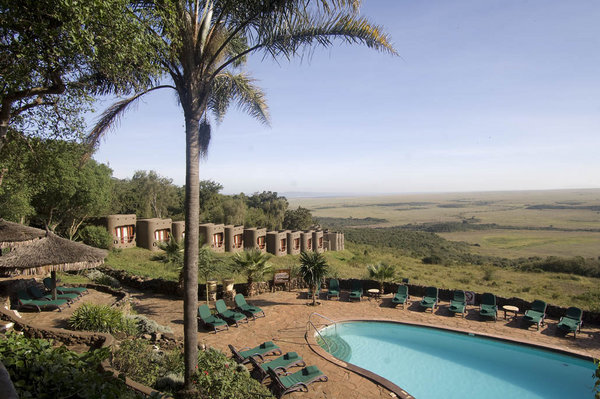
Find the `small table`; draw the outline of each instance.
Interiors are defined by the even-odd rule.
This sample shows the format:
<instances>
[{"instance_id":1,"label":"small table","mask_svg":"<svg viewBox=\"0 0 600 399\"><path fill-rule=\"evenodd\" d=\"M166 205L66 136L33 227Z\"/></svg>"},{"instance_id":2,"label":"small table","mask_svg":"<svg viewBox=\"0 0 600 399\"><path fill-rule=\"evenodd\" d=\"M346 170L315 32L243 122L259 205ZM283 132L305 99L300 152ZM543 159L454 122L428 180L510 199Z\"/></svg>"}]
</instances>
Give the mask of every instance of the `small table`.
<instances>
[{"instance_id":1,"label":"small table","mask_svg":"<svg viewBox=\"0 0 600 399\"><path fill-rule=\"evenodd\" d=\"M369 299L373 298L378 299L380 298L380 290L378 289L368 289L367 291L369 295L370 298Z\"/></svg>"},{"instance_id":2,"label":"small table","mask_svg":"<svg viewBox=\"0 0 600 399\"><path fill-rule=\"evenodd\" d=\"M515 306L509 305L505 305L501 308L503 308L504 314L504 318L506 321L507 317L507 312L509 312L513 313L512 319L513 317L513 319L517 317L519 310L519 308Z\"/></svg>"}]
</instances>

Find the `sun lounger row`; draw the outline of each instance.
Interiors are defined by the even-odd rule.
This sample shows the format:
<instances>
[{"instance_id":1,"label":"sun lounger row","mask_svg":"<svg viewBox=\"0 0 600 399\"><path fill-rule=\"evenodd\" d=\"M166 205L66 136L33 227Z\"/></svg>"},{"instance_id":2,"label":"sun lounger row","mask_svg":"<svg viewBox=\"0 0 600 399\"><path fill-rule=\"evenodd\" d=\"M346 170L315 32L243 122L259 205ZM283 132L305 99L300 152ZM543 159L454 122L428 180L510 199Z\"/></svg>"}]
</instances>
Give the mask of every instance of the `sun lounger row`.
<instances>
[{"instance_id":1,"label":"sun lounger row","mask_svg":"<svg viewBox=\"0 0 600 399\"><path fill-rule=\"evenodd\" d=\"M582 323L582 317L583 313L581 309L574 307L570 307L559 321L557 328L566 333L572 332L575 336L580 330ZM536 325L538 331L544 324L544 320L546 315L547 303L541 300L534 300L531 304L530 309L526 310L524 315L521 321L523 324ZM481 298L479 313L481 317L488 317L497 320L498 308L495 295L490 293L484 293ZM466 312L466 296L464 291L460 290L455 290L451 301L448 310L454 313L460 313L464 319ZM438 305L438 289L435 287L427 287L425 294L419 305L426 310L429 309L434 310ZM404 285L400 285L397 292L392 299L392 304L395 306L400 305L404 308L409 297L408 292L408 287Z\"/></svg>"},{"instance_id":2,"label":"sun lounger row","mask_svg":"<svg viewBox=\"0 0 600 399\"><path fill-rule=\"evenodd\" d=\"M87 293L87 289L79 287L57 287L57 296L54 300L50 291L45 291L37 286L30 286L25 290L21 290L17 292L19 308L22 310L29 309L33 309L39 312L42 311L48 311L57 309L60 311L64 307L69 305L80 298L80 296ZM44 285L51 290L52 279L44 279Z\"/></svg>"},{"instance_id":3,"label":"sun lounger row","mask_svg":"<svg viewBox=\"0 0 600 399\"><path fill-rule=\"evenodd\" d=\"M234 299L236 305L235 310L228 309L226 303L221 299L216 301L215 305L216 315L213 315L208 305L204 304L198 307L198 319L206 329L211 329L216 333L222 330L228 330L229 324L233 324L238 328L240 322L248 322L248 317L255 321L256 318L265 317L264 311L258 307L248 304L242 294L237 294Z\"/></svg>"},{"instance_id":4,"label":"sun lounger row","mask_svg":"<svg viewBox=\"0 0 600 399\"><path fill-rule=\"evenodd\" d=\"M240 364L251 364L253 368L251 374L255 378L264 384L269 378L271 382L271 387L275 394L280 398L288 393L296 391L307 391L309 383L320 381L327 381L328 378L319 370L317 366L307 366L303 359L295 352L288 352L282 355L281 349L271 341L267 341L253 348L245 348L238 350L231 345L229 345L234 360ZM293 373L287 370L292 367L302 367L302 369ZM266 361L265 357L274 355L279 357L269 361Z\"/></svg>"}]
</instances>

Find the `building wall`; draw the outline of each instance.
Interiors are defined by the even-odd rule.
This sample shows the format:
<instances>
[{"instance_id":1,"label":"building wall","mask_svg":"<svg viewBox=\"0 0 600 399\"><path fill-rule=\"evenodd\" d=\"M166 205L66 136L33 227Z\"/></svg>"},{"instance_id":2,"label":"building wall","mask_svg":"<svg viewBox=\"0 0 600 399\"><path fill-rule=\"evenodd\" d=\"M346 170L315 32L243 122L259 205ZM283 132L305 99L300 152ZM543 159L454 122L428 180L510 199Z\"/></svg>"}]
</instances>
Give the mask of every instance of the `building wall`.
<instances>
[{"instance_id":1,"label":"building wall","mask_svg":"<svg viewBox=\"0 0 600 399\"><path fill-rule=\"evenodd\" d=\"M267 252L268 252L276 256L282 256L287 255L288 251L288 247L287 236L288 230L284 230L282 231L273 231L267 232L266 238L267 240Z\"/></svg>"},{"instance_id":2,"label":"building wall","mask_svg":"<svg viewBox=\"0 0 600 399\"><path fill-rule=\"evenodd\" d=\"M288 244L287 242L288 250L288 254L296 255L300 253L301 251L301 231L288 231L287 236Z\"/></svg>"},{"instance_id":3,"label":"building wall","mask_svg":"<svg viewBox=\"0 0 600 399\"><path fill-rule=\"evenodd\" d=\"M201 243L208 245L215 252L220 253L225 252L225 238L224 225L222 224L205 223L199 226L199 231Z\"/></svg>"},{"instance_id":4,"label":"building wall","mask_svg":"<svg viewBox=\"0 0 600 399\"><path fill-rule=\"evenodd\" d=\"M158 244L160 241L167 241L171 233L172 219L165 219L153 218L151 219L141 219L137 220L137 246L152 250L159 250ZM157 236L162 234L162 240L160 240Z\"/></svg>"},{"instance_id":5,"label":"building wall","mask_svg":"<svg viewBox=\"0 0 600 399\"><path fill-rule=\"evenodd\" d=\"M105 220L104 225L112 236L113 240L111 248L130 248L136 246L136 225L137 219L135 214L122 214L120 215L109 215L101 219ZM118 229L121 232L117 232Z\"/></svg>"},{"instance_id":6,"label":"building wall","mask_svg":"<svg viewBox=\"0 0 600 399\"><path fill-rule=\"evenodd\" d=\"M324 234L324 238L327 243L327 250L334 251L339 251L344 250L344 234L337 232L328 232Z\"/></svg>"},{"instance_id":7,"label":"building wall","mask_svg":"<svg viewBox=\"0 0 600 399\"><path fill-rule=\"evenodd\" d=\"M231 225L224 226L225 236L225 251L230 252L240 252L244 250L244 227L240 225L237 226ZM236 236L238 237L236 240Z\"/></svg>"},{"instance_id":8,"label":"building wall","mask_svg":"<svg viewBox=\"0 0 600 399\"><path fill-rule=\"evenodd\" d=\"M320 253L324 252L324 244L323 231L319 230L318 231L314 231L312 235L313 239L313 250L316 252Z\"/></svg>"},{"instance_id":9,"label":"building wall","mask_svg":"<svg viewBox=\"0 0 600 399\"><path fill-rule=\"evenodd\" d=\"M266 229L264 228L259 229L255 228L245 228L244 231L244 248L249 250L252 249L259 249L262 253L266 252ZM261 249L258 241L262 239L263 244Z\"/></svg>"},{"instance_id":10,"label":"building wall","mask_svg":"<svg viewBox=\"0 0 600 399\"><path fill-rule=\"evenodd\" d=\"M301 250L302 252L313 251L314 247L313 238L313 230L306 230L301 232Z\"/></svg>"},{"instance_id":11,"label":"building wall","mask_svg":"<svg viewBox=\"0 0 600 399\"><path fill-rule=\"evenodd\" d=\"M172 226L171 230L174 237L177 241L182 241L185 235L185 221L174 221L173 223L172 221Z\"/></svg>"}]
</instances>

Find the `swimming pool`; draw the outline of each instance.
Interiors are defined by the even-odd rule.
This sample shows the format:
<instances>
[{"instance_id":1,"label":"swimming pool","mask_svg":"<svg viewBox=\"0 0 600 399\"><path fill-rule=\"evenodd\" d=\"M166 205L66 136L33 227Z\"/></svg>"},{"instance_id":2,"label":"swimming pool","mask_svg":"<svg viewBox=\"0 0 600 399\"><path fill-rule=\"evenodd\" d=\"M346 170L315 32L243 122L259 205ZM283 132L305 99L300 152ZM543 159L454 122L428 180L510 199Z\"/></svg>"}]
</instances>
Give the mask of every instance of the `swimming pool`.
<instances>
[{"instance_id":1,"label":"swimming pool","mask_svg":"<svg viewBox=\"0 0 600 399\"><path fill-rule=\"evenodd\" d=\"M321 332L329 344L331 354L337 358L370 371L387 379L399 386L418 399L439 398L518 398L522 399L545 398L593 398L594 373L595 365L590 361L528 346L436 329L395 323L377 322L344 322L324 328ZM328 346L321 342L323 348L328 351Z\"/></svg>"}]
</instances>

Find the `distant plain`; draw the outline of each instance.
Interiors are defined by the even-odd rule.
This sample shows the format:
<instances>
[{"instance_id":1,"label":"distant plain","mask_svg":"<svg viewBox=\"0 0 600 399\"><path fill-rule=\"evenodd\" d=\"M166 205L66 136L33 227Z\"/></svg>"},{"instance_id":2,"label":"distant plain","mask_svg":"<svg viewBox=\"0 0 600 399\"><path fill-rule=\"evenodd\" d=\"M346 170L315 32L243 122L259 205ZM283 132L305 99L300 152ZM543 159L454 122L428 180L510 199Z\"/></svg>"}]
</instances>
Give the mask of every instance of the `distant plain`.
<instances>
[{"instance_id":1,"label":"distant plain","mask_svg":"<svg viewBox=\"0 0 600 399\"><path fill-rule=\"evenodd\" d=\"M312 198L289 198L290 207L302 206L310 209L314 217L354 218L359 219L370 217L386 220L372 224L368 227L387 227L414 224L456 222L487 225L496 224L487 229L459 232L439 233L442 237L454 241L462 241L472 244L474 253L511 258L535 256L594 257L600 256L600 189L581 189L577 190L453 193L405 194L379 196Z\"/></svg>"}]
</instances>

